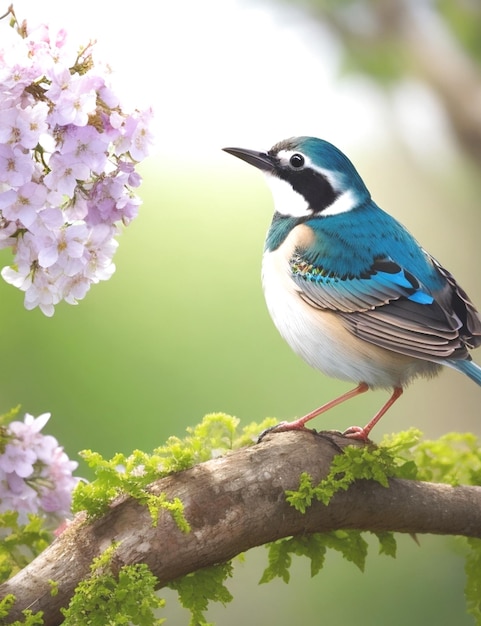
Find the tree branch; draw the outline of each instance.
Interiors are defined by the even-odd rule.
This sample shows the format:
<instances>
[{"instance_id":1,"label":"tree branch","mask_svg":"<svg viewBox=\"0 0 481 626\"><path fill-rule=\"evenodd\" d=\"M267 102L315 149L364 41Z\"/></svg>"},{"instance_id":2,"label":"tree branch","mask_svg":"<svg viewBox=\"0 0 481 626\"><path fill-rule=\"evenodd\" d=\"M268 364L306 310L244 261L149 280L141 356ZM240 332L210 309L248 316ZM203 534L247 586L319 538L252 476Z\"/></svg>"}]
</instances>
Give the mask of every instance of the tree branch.
<instances>
[{"instance_id":1,"label":"tree branch","mask_svg":"<svg viewBox=\"0 0 481 626\"><path fill-rule=\"evenodd\" d=\"M21 610L43 611L46 626L61 624L60 607L67 605L79 581L88 576L91 561L114 542L119 542L114 565L116 569L126 564L146 562L159 581L159 586L200 568L225 561L250 548L287 536L343 529L462 535L481 538L481 487L453 486L402 480L391 480L389 489L370 481L357 481L345 492L336 494L327 507L315 502L303 516L286 502L285 491L298 489L300 473L308 472L316 483L327 476L333 458L345 445L357 444L335 432L314 433L298 431L269 435L260 443L161 479L151 485L152 493L165 494L168 499L181 498L192 532L182 533L167 510L161 510L157 526L153 527L148 510L131 497L119 497L102 518L89 523L80 514L61 536L27 567L0 587L0 599L12 592L18 598L7 623L21 618ZM49 579L58 583L58 595L51 597Z\"/></svg>"}]
</instances>

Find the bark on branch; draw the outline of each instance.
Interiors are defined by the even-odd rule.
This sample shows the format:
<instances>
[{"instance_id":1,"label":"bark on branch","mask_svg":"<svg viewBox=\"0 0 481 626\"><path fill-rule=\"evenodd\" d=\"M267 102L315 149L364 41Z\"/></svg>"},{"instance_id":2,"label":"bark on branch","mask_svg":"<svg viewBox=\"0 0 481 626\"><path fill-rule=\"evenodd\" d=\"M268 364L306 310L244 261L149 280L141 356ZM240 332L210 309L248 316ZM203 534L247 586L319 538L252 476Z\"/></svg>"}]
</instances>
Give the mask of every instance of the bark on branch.
<instances>
[{"instance_id":1,"label":"bark on branch","mask_svg":"<svg viewBox=\"0 0 481 626\"><path fill-rule=\"evenodd\" d=\"M481 487L453 486L392 479L389 489L370 481L358 481L347 492L337 493L328 507L316 502L303 516L286 503L285 491L298 489L300 472L307 472L318 482L327 475L333 458L346 445L354 443L335 433L285 432L266 437L262 442L162 479L152 484L152 492L165 494L169 499L180 498L184 504L186 517L192 529L190 533L181 532L168 512L163 509L154 528L147 509L131 498L119 498L101 519L87 524L81 516L36 559L14 577L0 587L0 598L12 592L17 600L9 622L20 619L22 609L43 610L46 626L61 624L60 607L66 606L78 582L87 576L92 560L114 542L119 542L115 567L145 561L158 578L160 586L197 569L225 561L248 549L286 536L343 529L462 535L481 538ZM48 580L57 581L59 594L52 598Z\"/></svg>"}]
</instances>

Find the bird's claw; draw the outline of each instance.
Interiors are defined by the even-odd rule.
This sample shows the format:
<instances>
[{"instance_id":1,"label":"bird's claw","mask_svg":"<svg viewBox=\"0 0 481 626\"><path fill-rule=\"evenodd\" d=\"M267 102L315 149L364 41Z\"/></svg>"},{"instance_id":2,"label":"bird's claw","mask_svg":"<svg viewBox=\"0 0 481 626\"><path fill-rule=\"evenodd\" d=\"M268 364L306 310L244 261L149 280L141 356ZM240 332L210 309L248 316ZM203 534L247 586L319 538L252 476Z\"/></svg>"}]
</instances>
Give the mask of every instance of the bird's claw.
<instances>
[{"instance_id":1,"label":"bird's claw","mask_svg":"<svg viewBox=\"0 0 481 626\"><path fill-rule=\"evenodd\" d=\"M297 425L296 422L281 421L277 424L273 426L267 428L261 432L257 439L257 443L261 442L264 437L268 434L271 433L302 430L303 431L315 432L317 431L305 428L305 426Z\"/></svg>"},{"instance_id":2,"label":"bird's claw","mask_svg":"<svg viewBox=\"0 0 481 626\"><path fill-rule=\"evenodd\" d=\"M369 432L365 428L357 426L351 426L342 433L343 436L349 438L356 440L359 440L368 443L370 442L369 436L368 438Z\"/></svg>"}]
</instances>

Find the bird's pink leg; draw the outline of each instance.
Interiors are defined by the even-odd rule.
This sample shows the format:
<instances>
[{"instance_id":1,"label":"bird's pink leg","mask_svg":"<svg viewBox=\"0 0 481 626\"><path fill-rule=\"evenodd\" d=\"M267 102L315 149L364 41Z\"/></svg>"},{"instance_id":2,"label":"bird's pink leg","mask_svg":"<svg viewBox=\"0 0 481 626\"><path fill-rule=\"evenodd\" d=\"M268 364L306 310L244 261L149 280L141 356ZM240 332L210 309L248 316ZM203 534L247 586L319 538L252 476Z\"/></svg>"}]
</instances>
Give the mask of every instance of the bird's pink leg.
<instances>
[{"instance_id":1,"label":"bird's pink leg","mask_svg":"<svg viewBox=\"0 0 481 626\"><path fill-rule=\"evenodd\" d=\"M271 429L267 429L271 432L276 432L292 430L300 430L305 429L305 424L312 419L332 408L369 390L367 383L360 383L357 387L330 401L304 416L292 422L282 422Z\"/></svg>"},{"instance_id":2,"label":"bird's pink leg","mask_svg":"<svg viewBox=\"0 0 481 626\"><path fill-rule=\"evenodd\" d=\"M357 440L367 441L369 437L369 433L387 411L402 394L404 390L400 387L395 387L390 398L368 423L364 428L356 426L353 426L344 431L343 435Z\"/></svg>"}]
</instances>

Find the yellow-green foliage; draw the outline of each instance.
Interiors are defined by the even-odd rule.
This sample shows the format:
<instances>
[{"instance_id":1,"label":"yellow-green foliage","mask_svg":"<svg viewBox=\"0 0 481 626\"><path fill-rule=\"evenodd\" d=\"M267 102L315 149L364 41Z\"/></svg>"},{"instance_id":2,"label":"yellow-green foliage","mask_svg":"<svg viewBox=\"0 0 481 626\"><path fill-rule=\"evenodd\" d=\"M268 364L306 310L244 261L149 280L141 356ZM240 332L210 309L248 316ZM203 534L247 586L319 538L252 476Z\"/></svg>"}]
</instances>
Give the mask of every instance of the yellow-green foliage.
<instances>
[{"instance_id":1,"label":"yellow-green foliage","mask_svg":"<svg viewBox=\"0 0 481 626\"><path fill-rule=\"evenodd\" d=\"M164 495L154 496L145 489L148 485L162 477L186 469L220 455L229 450L238 448L253 442L256 432L273 424L274 420L265 420L260 424L252 424L237 433L238 419L224 414L208 414L200 424L192 428L187 428L188 435L183 439L171 436L164 445L156 448L151 454L136 450L127 456L119 453L109 460L104 459L100 454L87 450L80 453L94 472L95 480L89 483L80 482L73 495L73 512L86 511L89 517L96 517L104 513L113 499L120 495L130 495L148 507L155 525L160 508L169 510L180 528L186 533L190 529L183 515L183 506L179 500L167 501Z\"/></svg>"},{"instance_id":2,"label":"yellow-green foliage","mask_svg":"<svg viewBox=\"0 0 481 626\"><path fill-rule=\"evenodd\" d=\"M126 565L121 567L117 575L112 574L111 563L115 553L116 545L112 545L99 557L95 558L91 566L91 573L88 578L80 582L70 603L68 608L61 610L65 618L63 626L98 626L115 625L160 626L164 620L155 618L153 610L164 606L165 602L155 594L156 578L145 564Z\"/></svg>"},{"instance_id":3,"label":"yellow-green foliage","mask_svg":"<svg viewBox=\"0 0 481 626\"><path fill-rule=\"evenodd\" d=\"M316 486L312 485L312 481L309 475L304 473L300 478L300 485L298 491L288 491L286 495L289 503L302 513L309 507L313 499L318 500L327 505L332 497L337 491L346 490L355 480L364 479L371 479L387 487L389 478L393 477L413 479L417 478L417 469L413 459L408 458L409 451L418 443L421 433L414 429L400 433L379 447L374 445L361 447L349 446L345 447L343 453L336 456L332 463L329 475Z\"/></svg>"},{"instance_id":4,"label":"yellow-green foliage","mask_svg":"<svg viewBox=\"0 0 481 626\"><path fill-rule=\"evenodd\" d=\"M7 511L0 514L0 531L1 535L0 548L0 583L5 581L25 566L36 556L46 548L52 540L53 536L51 532L45 528L45 520L40 516L33 514L29 514L29 521L25 524L18 524L18 512Z\"/></svg>"},{"instance_id":5,"label":"yellow-green foliage","mask_svg":"<svg viewBox=\"0 0 481 626\"><path fill-rule=\"evenodd\" d=\"M21 621L17 620L10 623L10 626L42 626L44 623L42 615L42 612L33 613L29 609L22 611L25 619ZM15 595L10 594L0 600L0 620L7 617L15 601Z\"/></svg>"}]
</instances>

